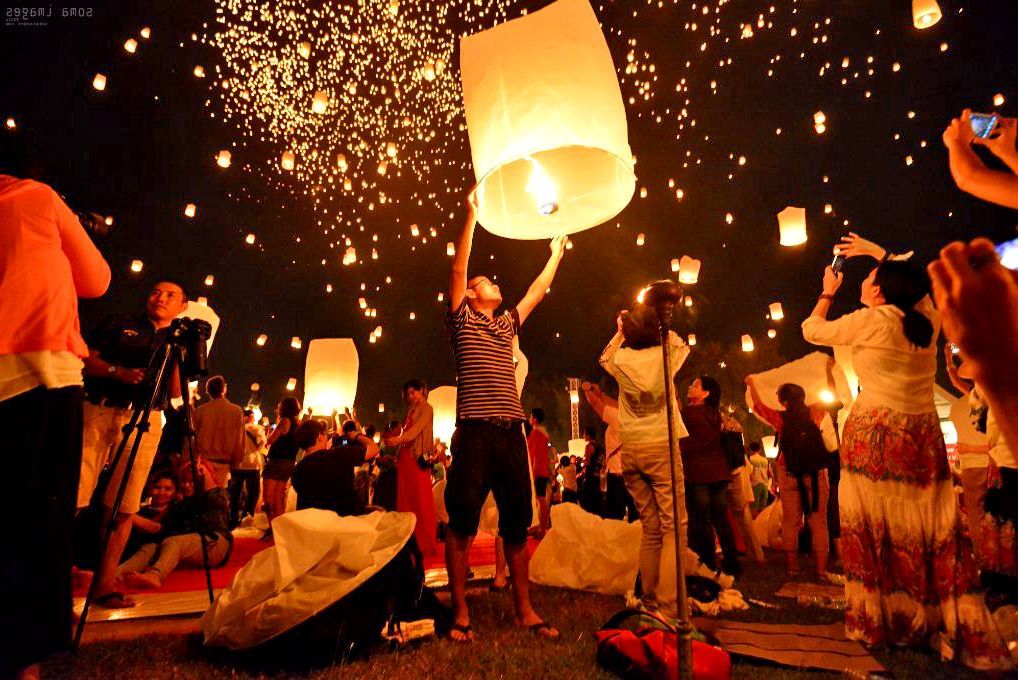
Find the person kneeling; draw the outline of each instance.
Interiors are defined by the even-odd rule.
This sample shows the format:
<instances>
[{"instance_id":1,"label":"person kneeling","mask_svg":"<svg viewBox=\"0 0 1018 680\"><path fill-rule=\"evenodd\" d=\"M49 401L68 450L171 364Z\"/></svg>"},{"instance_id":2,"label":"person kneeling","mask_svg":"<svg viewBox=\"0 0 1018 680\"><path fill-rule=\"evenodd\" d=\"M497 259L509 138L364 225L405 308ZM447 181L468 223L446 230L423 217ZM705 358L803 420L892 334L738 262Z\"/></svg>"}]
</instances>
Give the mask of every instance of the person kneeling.
<instances>
[{"instance_id":1,"label":"person kneeling","mask_svg":"<svg viewBox=\"0 0 1018 680\"><path fill-rule=\"evenodd\" d=\"M371 438L360 432L356 425L348 431L348 426L344 426L345 435L337 446L328 449L329 441L324 423L317 420L309 420L299 426L296 432L296 442L306 453L294 470L291 482L297 494L297 510L312 508L335 511L338 515L354 515L365 514L366 508L355 488L354 468L373 459L379 455L379 448Z\"/></svg>"}]
</instances>

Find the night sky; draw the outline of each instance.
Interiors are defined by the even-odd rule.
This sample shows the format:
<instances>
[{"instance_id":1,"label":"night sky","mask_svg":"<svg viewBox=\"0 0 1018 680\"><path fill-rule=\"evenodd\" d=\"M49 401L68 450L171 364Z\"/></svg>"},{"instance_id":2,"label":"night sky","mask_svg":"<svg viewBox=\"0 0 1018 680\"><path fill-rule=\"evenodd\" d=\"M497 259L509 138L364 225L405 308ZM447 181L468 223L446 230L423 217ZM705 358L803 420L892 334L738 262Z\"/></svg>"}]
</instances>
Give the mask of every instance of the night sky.
<instances>
[{"instance_id":1,"label":"night sky","mask_svg":"<svg viewBox=\"0 0 1018 680\"><path fill-rule=\"evenodd\" d=\"M553 434L568 425L565 376L602 377L595 359L614 330L614 317L645 282L671 275L669 260L687 254L704 261L691 310L680 317L676 329L698 335L691 366L737 354L740 335L752 334L758 351L714 371L766 368L808 352L797 325L812 307L833 242L849 229L927 262L947 241L985 235L996 241L1013 238L1018 218L959 192L951 182L940 132L963 107L1016 115L1018 71L1012 2L941 0L944 18L926 31L913 28L909 0L762 2L699 3L611 2L596 5L622 84L639 187L630 205L612 222L575 235L550 295L525 324L521 344L531 363L524 404L550 406ZM382 421L376 406L384 401L392 418L401 412L398 387L410 376L435 386L452 383L452 362L436 294L446 288L450 260L444 250L462 225L461 197L473 181L458 85L458 44L447 37L493 25L503 9L510 18L548 3L501 1L487 12L461 10L459 2L402 2L398 11L423 26L444 16L443 31L430 36L450 54L440 97L407 75L406 91L423 93L387 110L369 86L392 76L393 64L419 64L414 45L389 45L390 67L329 75L340 85L354 81L376 123L413 118L397 139L353 128L341 110L327 138L399 143L399 154L384 177L370 171L375 160L350 156L357 181L349 192L334 184L315 193L299 157L299 173L279 170L280 137L234 117L220 79L236 75L214 35L217 1L183 3L131 2L93 6L92 17L63 17L58 3L44 26L4 25L0 45L0 119L14 118L19 132L38 139L46 165L46 179L74 208L114 216L114 230L98 243L114 271L106 297L80 305L86 330L108 312L141 309L145 293L158 273L181 278L223 317L210 362L233 383L232 399L245 402L252 381L263 385L267 413L292 376L303 389L304 352L313 337L353 337L361 354L358 407L366 420ZM515 303L548 257L546 242L500 240L477 227L471 271L496 276L508 303ZM779 247L776 213L788 205L806 207L810 241L796 248ZM833 314L854 310L866 264L850 261ZM326 140L325 127L298 131L305 151ZM765 318L768 303L782 301L786 319L775 323ZM343 266L344 236L350 238L361 262ZM220 149L231 149L234 163L224 171L213 160ZM361 0L364 17L390 3ZM91 87L96 72L108 76L105 92ZM362 296L378 314L366 319L357 303ZM816 134L814 113L826 115L826 132ZM187 202L199 206L194 220L182 215ZM324 4L281 2L301 11ZM304 350L291 350L290 337L302 337ZM145 262L140 275L129 271L133 259ZM367 339L379 324L384 331L375 344ZM132 37L139 43L135 54L122 47ZM270 338L262 349L253 342L262 332ZM631 52L637 73L624 73ZM409 234L415 223L428 243Z\"/></svg>"}]
</instances>

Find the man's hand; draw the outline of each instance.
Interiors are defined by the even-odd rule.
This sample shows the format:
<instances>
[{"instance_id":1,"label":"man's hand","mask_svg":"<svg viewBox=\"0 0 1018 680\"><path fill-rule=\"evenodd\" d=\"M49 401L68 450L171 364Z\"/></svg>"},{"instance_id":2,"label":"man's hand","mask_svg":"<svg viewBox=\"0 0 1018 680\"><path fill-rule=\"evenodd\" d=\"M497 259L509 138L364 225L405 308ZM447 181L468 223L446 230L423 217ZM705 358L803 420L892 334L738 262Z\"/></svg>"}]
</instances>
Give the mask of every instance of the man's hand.
<instances>
[{"instance_id":1,"label":"man's hand","mask_svg":"<svg viewBox=\"0 0 1018 680\"><path fill-rule=\"evenodd\" d=\"M849 232L848 236L843 236L840 243L834 247L834 253L837 255L842 255L848 258L863 256L869 256L879 260L883 258L886 252L884 248L875 243L864 238L853 232Z\"/></svg>"},{"instance_id":2,"label":"man's hand","mask_svg":"<svg viewBox=\"0 0 1018 680\"><path fill-rule=\"evenodd\" d=\"M618 313L616 320L617 330L621 334L623 330L624 320L628 314L628 310L623 310Z\"/></svg>"},{"instance_id":3,"label":"man's hand","mask_svg":"<svg viewBox=\"0 0 1018 680\"><path fill-rule=\"evenodd\" d=\"M568 239L568 236L559 236L552 239L550 243L550 249L553 257L561 258L563 256Z\"/></svg>"},{"instance_id":4,"label":"man's hand","mask_svg":"<svg viewBox=\"0 0 1018 680\"><path fill-rule=\"evenodd\" d=\"M981 382L1004 376L1004 368L1018 366L1018 275L1002 266L996 258L993 243L984 238L978 238L967 245L960 242L951 243L941 250L940 258L929 265L928 270L931 277L934 298L942 315L944 332L960 349L966 359L973 362L977 381Z\"/></svg>"},{"instance_id":5,"label":"man's hand","mask_svg":"<svg viewBox=\"0 0 1018 680\"><path fill-rule=\"evenodd\" d=\"M117 367L115 372L113 374L114 379L115 379L126 384L140 384L144 379L146 371L144 369Z\"/></svg>"},{"instance_id":6,"label":"man's hand","mask_svg":"<svg viewBox=\"0 0 1018 680\"><path fill-rule=\"evenodd\" d=\"M824 271L822 287L824 294L834 296L842 284L844 276L843 272L835 274L831 266L827 266Z\"/></svg>"},{"instance_id":7,"label":"man's hand","mask_svg":"<svg viewBox=\"0 0 1018 680\"><path fill-rule=\"evenodd\" d=\"M1018 138L1018 119L1000 117L994 132L994 136L986 138L973 137L972 143L987 147L994 155L1003 160L1012 159L1018 154L1016 150L1016 138Z\"/></svg>"}]
</instances>

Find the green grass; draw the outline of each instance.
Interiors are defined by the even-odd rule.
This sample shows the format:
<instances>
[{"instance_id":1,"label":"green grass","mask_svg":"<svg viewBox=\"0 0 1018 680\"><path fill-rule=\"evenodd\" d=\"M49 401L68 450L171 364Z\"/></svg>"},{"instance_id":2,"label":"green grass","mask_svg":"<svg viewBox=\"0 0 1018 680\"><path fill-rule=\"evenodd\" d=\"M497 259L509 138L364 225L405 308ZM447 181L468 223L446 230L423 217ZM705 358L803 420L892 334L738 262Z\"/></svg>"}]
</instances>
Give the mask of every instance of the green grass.
<instances>
[{"instance_id":1,"label":"green grass","mask_svg":"<svg viewBox=\"0 0 1018 680\"><path fill-rule=\"evenodd\" d=\"M486 678L582 678L589 680L615 677L596 666L593 631L623 604L620 598L535 586L533 594L536 608L559 628L563 637L555 644L513 629L509 594L489 594L485 588L470 599L476 641L468 647L440 639L395 652L381 650L369 658L310 669L303 665L277 659L250 659L219 652L205 652L197 635L150 636L124 641L98 642L86 645L76 657L59 657L45 666L44 677L105 678L164 678L210 680L221 678L282 678L297 677L410 680L435 677L459 680ZM730 614L725 618L770 623L824 624L842 620L842 612L805 607L771 596L787 578L775 555L770 557L774 565L747 566L748 574L735 585L747 596L782 606L776 610L753 607L747 611ZM897 678L960 679L983 677L953 664L944 664L931 652L916 650L875 651L875 655ZM841 678L841 674L780 668L763 662L733 659L733 677L754 679Z\"/></svg>"}]
</instances>

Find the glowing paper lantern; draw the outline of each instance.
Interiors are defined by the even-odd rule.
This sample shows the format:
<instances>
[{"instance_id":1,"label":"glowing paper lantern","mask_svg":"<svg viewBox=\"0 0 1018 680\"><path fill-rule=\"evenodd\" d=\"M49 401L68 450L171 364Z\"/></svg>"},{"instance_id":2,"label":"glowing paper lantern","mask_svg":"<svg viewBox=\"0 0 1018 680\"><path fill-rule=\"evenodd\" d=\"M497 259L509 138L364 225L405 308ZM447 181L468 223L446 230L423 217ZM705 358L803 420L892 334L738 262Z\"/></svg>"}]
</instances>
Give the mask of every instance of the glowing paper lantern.
<instances>
[{"instance_id":1,"label":"glowing paper lantern","mask_svg":"<svg viewBox=\"0 0 1018 680\"><path fill-rule=\"evenodd\" d=\"M256 240L256 235L252 233L248 233L245 239L245 242L250 245L254 244Z\"/></svg>"},{"instance_id":2,"label":"glowing paper lantern","mask_svg":"<svg viewBox=\"0 0 1018 680\"><path fill-rule=\"evenodd\" d=\"M309 57L311 52L311 44L305 41L298 44L298 53L305 59Z\"/></svg>"},{"instance_id":3,"label":"glowing paper lantern","mask_svg":"<svg viewBox=\"0 0 1018 680\"><path fill-rule=\"evenodd\" d=\"M96 73L93 79L93 87L98 91L104 91L106 86L106 76L100 73Z\"/></svg>"},{"instance_id":4,"label":"glowing paper lantern","mask_svg":"<svg viewBox=\"0 0 1018 680\"><path fill-rule=\"evenodd\" d=\"M256 341L256 345L260 347L265 345L267 341L268 337L266 334L262 334L257 337Z\"/></svg>"},{"instance_id":5,"label":"glowing paper lantern","mask_svg":"<svg viewBox=\"0 0 1018 680\"><path fill-rule=\"evenodd\" d=\"M568 440L568 455L575 457L581 460L585 457L586 445L586 440L582 438Z\"/></svg>"},{"instance_id":6,"label":"glowing paper lantern","mask_svg":"<svg viewBox=\"0 0 1018 680\"><path fill-rule=\"evenodd\" d=\"M434 411L433 432L435 437L448 446L456 426L456 410L457 388L453 386L441 386L429 391L428 400Z\"/></svg>"},{"instance_id":7,"label":"glowing paper lantern","mask_svg":"<svg viewBox=\"0 0 1018 680\"><path fill-rule=\"evenodd\" d=\"M395 143L389 142L386 146L386 154L391 158L395 158L397 154L397 149Z\"/></svg>"},{"instance_id":8,"label":"glowing paper lantern","mask_svg":"<svg viewBox=\"0 0 1018 680\"><path fill-rule=\"evenodd\" d=\"M461 39L461 68L465 112L475 174L478 181L478 221L493 234L520 239L546 238L591 228L614 217L630 202L635 189L632 154L628 142L625 111L612 59L594 13L586 0L558 0L544 9Z\"/></svg>"},{"instance_id":9,"label":"glowing paper lantern","mask_svg":"<svg viewBox=\"0 0 1018 680\"><path fill-rule=\"evenodd\" d=\"M286 151L282 154L280 164L282 169L288 171L294 169L295 163L295 154L291 151Z\"/></svg>"},{"instance_id":10,"label":"glowing paper lantern","mask_svg":"<svg viewBox=\"0 0 1018 680\"><path fill-rule=\"evenodd\" d=\"M358 352L352 338L330 338L328 339L314 339L310 342L305 367L304 405L321 414L329 414L336 410L341 412L345 409L353 407L357 391L359 364Z\"/></svg>"},{"instance_id":11,"label":"glowing paper lantern","mask_svg":"<svg viewBox=\"0 0 1018 680\"><path fill-rule=\"evenodd\" d=\"M190 203L185 206L184 215L189 218L193 218L196 213L196 204Z\"/></svg>"},{"instance_id":12,"label":"glowing paper lantern","mask_svg":"<svg viewBox=\"0 0 1018 680\"><path fill-rule=\"evenodd\" d=\"M771 319L775 321L782 320L784 316L782 305L780 302L776 302L769 305L769 311Z\"/></svg>"},{"instance_id":13,"label":"glowing paper lantern","mask_svg":"<svg viewBox=\"0 0 1018 680\"><path fill-rule=\"evenodd\" d=\"M680 271L680 260L676 258L673 258L670 263L671 269L673 273Z\"/></svg>"},{"instance_id":14,"label":"glowing paper lantern","mask_svg":"<svg viewBox=\"0 0 1018 680\"><path fill-rule=\"evenodd\" d=\"M771 339L775 338L777 334L776 330L772 328L773 329L768 329L767 333L767 337Z\"/></svg>"},{"instance_id":15,"label":"glowing paper lantern","mask_svg":"<svg viewBox=\"0 0 1018 680\"><path fill-rule=\"evenodd\" d=\"M140 31L140 36L145 39L149 39L151 35L151 29L148 27L143 27Z\"/></svg>"},{"instance_id":16,"label":"glowing paper lantern","mask_svg":"<svg viewBox=\"0 0 1018 680\"><path fill-rule=\"evenodd\" d=\"M761 438L761 440L764 450L765 457L769 459L776 459L779 453L779 450L776 444L775 435L769 435Z\"/></svg>"},{"instance_id":17,"label":"glowing paper lantern","mask_svg":"<svg viewBox=\"0 0 1018 680\"><path fill-rule=\"evenodd\" d=\"M210 286L214 285L214 275L209 274L211 275L207 275L204 282L206 286Z\"/></svg>"},{"instance_id":18,"label":"glowing paper lantern","mask_svg":"<svg viewBox=\"0 0 1018 680\"><path fill-rule=\"evenodd\" d=\"M681 259L678 279L680 283L687 284L693 284L697 283L699 274L701 267L701 261L684 255Z\"/></svg>"},{"instance_id":19,"label":"glowing paper lantern","mask_svg":"<svg viewBox=\"0 0 1018 680\"><path fill-rule=\"evenodd\" d=\"M385 413L385 404L383 403L379 403L378 406L378 412L381 413Z\"/></svg>"},{"instance_id":20,"label":"glowing paper lantern","mask_svg":"<svg viewBox=\"0 0 1018 680\"><path fill-rule=\"evenodd\" d=\"M197 64L193 71L194 76L198 78L205 78L205 72L203 66Z\"/></svg>"},{"instance_id":21,"label":"glowing paper lantern","mask_svg":"<svg viewBox=\"0 0 1018 680\"><path fill-rule=\"evenodd\" d=\"M6 127L9 129L15 129L16 127L16 122L14 118L12 117L8 117L5 122Z\"/></svg>"},{"instance_id":22,"label":"glowing paper lantern","mask_svg":"<svg viewBox=\"0 0 1018 680\"><path fill-rule=\"evenodd\" d=\"M357 256L355 248L351 246L346 249L342 261L343 265L351 265L357 261Z\"/></svg>"},{"instance_id":23,"label":"glowing paper lantern","mask_svg":"<svg viewBox=\"0 0 1018 680\"><path fill-rule=\"evenodd\" d=\"M133 272L137 273L142 271L143 267L143 262L137 259L132 261L130 269Z\"/></svg>"},{"instance_id":24,"label":"glowing paper lantern","mask_svg":"<svg viewBox=\"0 0 1018 680\"><path fill-rule=\"evenodd\" d=\"M124 44L125 51L131 54L135 54L137 47L137 42L134 38L129 38Z\"/></svg>"},{"instance_id":25,"label":"glowing paper lantern","mask_svg":"<svg viewBox=\"0 0 1018 680\"><path fill-rule=\"evenodd\" d=\"M687 345L691 346L695 346L697 343L697 339L695 334L691 333L687 336Z\"/></svg>"},{"instance_id":26,"label":"glowing paper lantern","mask_svg":"<svg viewBox=\"0 0 1018 680\"><path fill-rule=\"evenodd\" d=\"M231 153L227 150L220 150L216 157L216 162L219 167L226 168L230 167L231 163Z\"/></svg>"},{"instance_id":27,"label":"glowing paper lantern","mask_svg":"<svg viewBox=\"0 0 1018 680\"><path fill-rule=\"evenodd\" d=\"M754 351L754 345L752 337L748 334L744 334L741 338L741 347L743 352L750 352Z\"/></svg>"},{"instance_id":28,"label":"glowing paper lantern","mask_svg":"<svg viewBox=\"0 0 1018 680\"><path fill-rule=\"evenodd\" d=\"M446 248L446 254L451 257L455 255L455 244L452 242L448 242Z\"/></svg>"},{"instance_id":29,"label":"glowing paper lantern","mask_svg":"<svg viewBox=\"0 0 1018 680\"><path fill-rule=\"evenodd\" d=\"M294 336L291 340L291 348L298 350L302 348L302 341L300 337Z\"/></svg>"},{"instance_id":30,"label":"glowing paper lantern","mask_svg":"<svg viewBox=\"0 0 1018 680\"><path fill-rule=\"evenodd\" d=\"M918 29L924 29L934 25L942 18L942 12L936 0L913 0L912 4L913 20L914 26Z\"/></svg>"},{"instance_id":31,"label":"glowing paper lantern","mask_svg":"<svg viewBox=\"0 0 1018 680\"><path fill-rule=\"evenodd\" d=\"M993 104L995 107L999 107L1003 106L1005 102L1005 98L1003 94L998 93L993 96Z\"/></svg>"},{"instance_id":32,"label":"glowing paper lantern","mask_svg":"<svg viewBox=\"0 0 1018 680\"><path fill-rule=\"evenodd\" d=\"M329 100L328 94L323 91L316 91L314 94L311 108L314 113L319 114L323 114L327 111Z\"/></svg>"},{"instance_id":33,"label":"glowing paper lantern","mask_svg":"<svg viewBox=\"0 0 1018 680\"><path fill-rule=\"evenodd\" d=\"M641 232L637 236L636 241L636 245L639 246L643 246L645 242L645 234Z\"/></svg>"},{"instance_id":34,"label":"glowing paper lantern","mask_svg":"<svg viewBox=\"0 0 1018 680\"><path fill-rule=\"evenodd\" d=\"M294 391L296 387L297 383L296 378L290 378L286 385L286 391Z\"/></svg>"},{"instance_id":35,"label":"glowing paper lantern","mask_svg":"<svg viewBox=\"0 0 1018 680\"><path fill-rule=\"evenodd\" d=\"M806 242L807 238L806 223L806 212L804 208L789 207L778 213L779 231L780 236L779 241L781 246L796 246Z\"/></svg>"}]
</instances>

